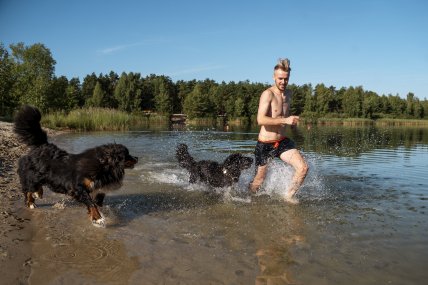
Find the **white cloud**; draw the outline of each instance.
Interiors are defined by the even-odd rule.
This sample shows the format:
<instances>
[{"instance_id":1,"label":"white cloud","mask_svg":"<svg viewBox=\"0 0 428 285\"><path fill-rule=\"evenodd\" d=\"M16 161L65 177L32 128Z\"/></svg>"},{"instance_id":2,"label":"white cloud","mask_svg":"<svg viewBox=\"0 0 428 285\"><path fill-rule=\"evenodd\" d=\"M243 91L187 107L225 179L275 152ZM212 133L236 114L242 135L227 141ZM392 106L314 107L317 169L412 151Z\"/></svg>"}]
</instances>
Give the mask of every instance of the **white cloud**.
<instances>
[{"instance_id":1,"label":"white cloud","mask_svg":"<svg viewBox=\"0 0 428 285\"><path fill-rule=\"evenodd\" d=\"M108 47L97 51L98 54L104 55L108 55L116 53L133 47L142 46L153 45L166 43L167 41L163 39L155 39L153 40L146 40L142 42L133 43L131 44L119 45L111 47Z\"/></svg>"}]
</instances>

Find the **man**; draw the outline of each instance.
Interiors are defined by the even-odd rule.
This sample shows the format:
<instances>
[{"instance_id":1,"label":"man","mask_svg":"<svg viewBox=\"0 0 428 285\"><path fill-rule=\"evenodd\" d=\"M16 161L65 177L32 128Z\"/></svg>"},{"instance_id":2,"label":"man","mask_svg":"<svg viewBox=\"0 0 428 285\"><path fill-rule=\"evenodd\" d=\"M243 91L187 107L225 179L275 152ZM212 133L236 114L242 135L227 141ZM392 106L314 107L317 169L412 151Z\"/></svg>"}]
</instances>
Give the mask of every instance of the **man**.
<instances>
[{"instance_id":1,"label":"man","mask_svg":"<svg viewBox=\"0 0 428 285\"><path fill-rule=\"evenodd\" d=\"M280 59L274 69L274 85L267 89L261 94L257 116L257 123L261 126L255 151L256 170L256 174L249 188L252 193L256 193L258 191L266 177L268 162L275 157L279 157L283 161L291 165L295 171L291 184L282 198L287 202L295 204L299 201L294 197L306 177L308 170L308 166L301 154L295 147L294 142L286 137L286 125L294 126L299 122L299 117L290 115L291 90L286 90L288 83L291 70L289 59Z\"/></svg>"}]
</instances>

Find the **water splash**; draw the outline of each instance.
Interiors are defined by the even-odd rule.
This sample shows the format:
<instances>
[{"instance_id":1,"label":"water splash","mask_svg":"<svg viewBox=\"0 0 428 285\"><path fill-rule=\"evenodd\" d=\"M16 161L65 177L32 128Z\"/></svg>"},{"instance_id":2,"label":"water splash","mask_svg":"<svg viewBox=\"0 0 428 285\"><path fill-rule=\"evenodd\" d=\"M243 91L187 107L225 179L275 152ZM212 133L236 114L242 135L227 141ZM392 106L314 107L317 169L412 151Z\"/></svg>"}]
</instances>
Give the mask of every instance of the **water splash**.
<instances>
[{"instance_id":1,"label":"water splash","mask_svg":"<svg viewBox=\"0 0 428 285\"><path fill-rule=\"evenodd\" d=\"M247 170L243 171L239 180L236 184L231 187L215 188L209 186L203 183L190 183L189 180L190 175L188 171L184 169L178 168L176 164L170 163L153 163L140 166L139 171L141 171L140 179L146 183L174 185L183 190L188 191L198 191L205 192L209 191L223 196L223 201L230 201L248 203L252 202L248 191L248 187L254 176L255 171L254 166ZM294 168L278 159L271 162L265 182L261 190L256 196L267 195L274 200L284 195L291 184L292 178L294 174ZM326 187L317 162L320 158L310 154L305 156L311 171L306 178L299 195L303 200L319 200L326 196Z\"/></svg>"}]
</instances>

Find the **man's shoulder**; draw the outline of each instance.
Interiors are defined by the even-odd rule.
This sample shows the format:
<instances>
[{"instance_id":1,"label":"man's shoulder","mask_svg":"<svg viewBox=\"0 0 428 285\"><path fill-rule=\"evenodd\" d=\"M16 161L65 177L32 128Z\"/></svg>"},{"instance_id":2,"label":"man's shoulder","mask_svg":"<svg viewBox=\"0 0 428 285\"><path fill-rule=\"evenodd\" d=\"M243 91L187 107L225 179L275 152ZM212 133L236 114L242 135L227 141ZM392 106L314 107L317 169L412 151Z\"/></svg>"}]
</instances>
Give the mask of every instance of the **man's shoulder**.
<instances>
[{"instance_id":1,"label":"man's shoulder","mask_svg":"<svg viewBox=\"0 0 428 285\"><path fill-rule=\"evenodd\" d=\"M268 98L272 98L274 95L273 91L269 88L268 88L262 92L261 96L268 97Z\"/></svg>"}]
</instances>

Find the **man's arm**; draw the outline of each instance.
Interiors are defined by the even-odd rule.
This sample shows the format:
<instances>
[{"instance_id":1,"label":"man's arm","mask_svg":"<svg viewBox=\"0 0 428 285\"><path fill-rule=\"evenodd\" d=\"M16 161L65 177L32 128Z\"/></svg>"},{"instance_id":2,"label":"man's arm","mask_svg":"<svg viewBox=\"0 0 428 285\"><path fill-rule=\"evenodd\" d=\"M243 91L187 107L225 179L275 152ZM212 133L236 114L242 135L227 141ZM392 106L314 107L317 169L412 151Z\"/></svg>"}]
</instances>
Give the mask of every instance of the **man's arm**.
<instances>
[{"instance_id":1,"label":"man's arm","mask_svg":"<svg viewBox=\"0 0 428 285\"><path fill-rule=\"evenodd\" d=\"M273 117L268 116L273 95L270 91L266 90L262 94L260 98L258 111L257 115L257 119L258 125L270 125L272 126L288 124L291 125L296 124L299 118L298 116L294 116L271 118Z\"/></svg>"}]
</instances>

